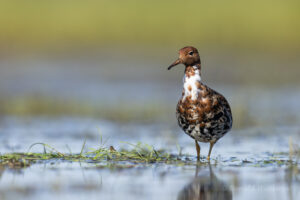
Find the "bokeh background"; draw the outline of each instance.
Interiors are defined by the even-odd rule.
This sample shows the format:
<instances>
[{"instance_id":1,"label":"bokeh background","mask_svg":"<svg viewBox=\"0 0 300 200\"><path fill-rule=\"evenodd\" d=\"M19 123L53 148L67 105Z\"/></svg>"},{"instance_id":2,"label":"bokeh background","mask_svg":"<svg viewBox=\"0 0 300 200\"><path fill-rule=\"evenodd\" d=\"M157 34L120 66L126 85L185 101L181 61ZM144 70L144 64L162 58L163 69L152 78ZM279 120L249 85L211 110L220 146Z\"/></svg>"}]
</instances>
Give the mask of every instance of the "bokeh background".
<instances>
[{"instance_id":1,"label":"bokeh background","mask_svg":"<svg viewBox=\"0 0 300 200\"><path fill-rule=\"evenodd\" d=\"M155 121L176 125L175 114L175 107L182 88L183 66L179 66L170 71L165 70L176 58L178 50L183 47L189 45L197 47L200 53L202 62L202 78L205 83L225 95L232 106L235 121L234 128L239 129L256 126L283 126L298 125L300 118L300 76L300 2L295 0L233 1L179 1L175 0L157 1L118 0L114 1L103 0L99 1L41 0L24 1L20 0L0 0L0 116L71 116L92 117L123 122L150 123Z\"/></svg>"},{"instance_id":2,"label":"bokeh background","mask_svg":"<svg viewBox=\"0 0 300 200\"><path fill-rule=\"evenodd\" d=\"M52 146L47 152L81 155L99 148L131 149L137 144L164 150L169 154L179 156L182 162L168 162L142 163L131 160L119 162L103 155L103 161L83 160L69 161L60 157L47 160L30 161L10 159L18 164L14 167L1 160L0 165L0 199L121 199L125 196L131 199L179 199L185 191L189 196L192 188L200 188L199 183L204 183L204 195L222 197L220 191L229 189L234 199L250 200L255 199L299 199L300 173L300 149L300 0L254 0L248 1L226 0L164 0L143 1L139 0L0 0L0 152L2 156L12 152L45 152L41 143ZM204 83L224 95L231 105L234 121L233 129L213 147L212 166L217 178L207 177L213 174L207 165L196 164L194 141L178 127L175 115L176 104L181 95L184 66L179 65L168 72L167 68L178 56L178 49L190 45L198 48L202 62L202 79ZM209 144L201 143L201 161L206 161ZM199 166L199 181L195 180Z\"/></svg>"}]
</instances>

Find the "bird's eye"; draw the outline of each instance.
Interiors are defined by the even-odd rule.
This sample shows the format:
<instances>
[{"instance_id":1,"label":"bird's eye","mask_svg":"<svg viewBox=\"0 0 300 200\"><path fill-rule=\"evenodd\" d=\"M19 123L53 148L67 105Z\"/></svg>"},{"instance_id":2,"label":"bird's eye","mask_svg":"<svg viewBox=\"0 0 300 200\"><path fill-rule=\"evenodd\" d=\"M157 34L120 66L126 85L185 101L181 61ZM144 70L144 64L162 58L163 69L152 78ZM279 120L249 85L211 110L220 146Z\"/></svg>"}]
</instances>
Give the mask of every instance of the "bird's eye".
<instances>
[{"instance_id":1,"label":"bird's eye","mask_svg":"<svg viewBox=\"0 0 300 200\"><path fill-rule=\"evenodd\" d=\"M193 55L194 52L192 51L187 54L192 55Z\"/></svg>"}]
</instances>

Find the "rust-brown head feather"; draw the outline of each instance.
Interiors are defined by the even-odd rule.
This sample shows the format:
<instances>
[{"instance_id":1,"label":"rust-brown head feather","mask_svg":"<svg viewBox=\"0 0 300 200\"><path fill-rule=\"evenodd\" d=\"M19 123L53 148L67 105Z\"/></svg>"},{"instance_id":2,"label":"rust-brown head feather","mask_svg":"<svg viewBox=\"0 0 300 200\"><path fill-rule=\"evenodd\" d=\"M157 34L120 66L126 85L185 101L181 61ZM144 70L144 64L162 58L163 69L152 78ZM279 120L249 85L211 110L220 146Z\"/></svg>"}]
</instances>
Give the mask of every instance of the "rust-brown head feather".
<instances>
[{"instance_id":1,"label":"rust-brown head feather","mask_svg":"<svg viewBox=\"0 0 300 200\"><path fill-rule=\"evenodd\" d=\"M179 58L168 67L168 71L169 70L173 67L179 64L183 64L187 67L188 66L193 66L199 64L201 64L200 56L197 49L191 46L187 46L179 50Z\"/></svg>"}]
</instances>

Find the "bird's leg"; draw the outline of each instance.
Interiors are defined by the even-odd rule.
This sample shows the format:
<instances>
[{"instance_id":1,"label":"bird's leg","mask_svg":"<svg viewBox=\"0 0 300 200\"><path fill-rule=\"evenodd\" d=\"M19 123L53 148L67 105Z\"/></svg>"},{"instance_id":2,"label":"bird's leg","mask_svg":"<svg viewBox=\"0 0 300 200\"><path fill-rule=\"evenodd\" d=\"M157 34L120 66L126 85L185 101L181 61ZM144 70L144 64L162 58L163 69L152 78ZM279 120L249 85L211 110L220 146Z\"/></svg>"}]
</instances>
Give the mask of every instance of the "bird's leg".
<instances>
[{"instance_id":1,"label":"bird's leg","mask_svg":"<svg viewBox=\"0 0 300 200\"><path fill-rule=\"evenodd\" d=\"M196 148L197 154L197 159L199 162L200 158L200 146L196 140L195 141Z\"/></svg>"},{"instance_id":2,"label":"bird's leg","mask_svg":"<svg viewBox=\"0 0 300 200\"><path fill-rule=\"evenodd\" d=\"M210 161L210 157L211 153L213 147L216 142L217 141L212 141L214 142L210 142L210 146L209 151L207 158L208 161Z\"/></svg>"}]
</instances>

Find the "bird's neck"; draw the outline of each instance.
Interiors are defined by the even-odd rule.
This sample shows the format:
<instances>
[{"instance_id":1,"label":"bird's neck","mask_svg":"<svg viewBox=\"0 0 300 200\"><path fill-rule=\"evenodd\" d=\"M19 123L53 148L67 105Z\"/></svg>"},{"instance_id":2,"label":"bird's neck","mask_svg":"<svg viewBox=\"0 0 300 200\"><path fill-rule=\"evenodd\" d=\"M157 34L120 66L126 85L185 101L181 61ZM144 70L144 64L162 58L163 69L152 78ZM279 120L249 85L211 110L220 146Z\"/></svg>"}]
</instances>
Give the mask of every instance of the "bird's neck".
<instances>
[{"instance_id":1,"label":"bird's neck","mask_svg":"<svg viewBox=\"0 0 300 200\"><path fill-rule=\"evenodd\" d=\"M198 94L201 89L201 84L202 86L201 79L201 65L199 64L192 66L187 66L186 65L184 78L183 82L184 86L183 95L183 99L187 98L185 97L189 97L192 99L190 100L195 100L198 98Z\"/></svg>"}]
</instances>

